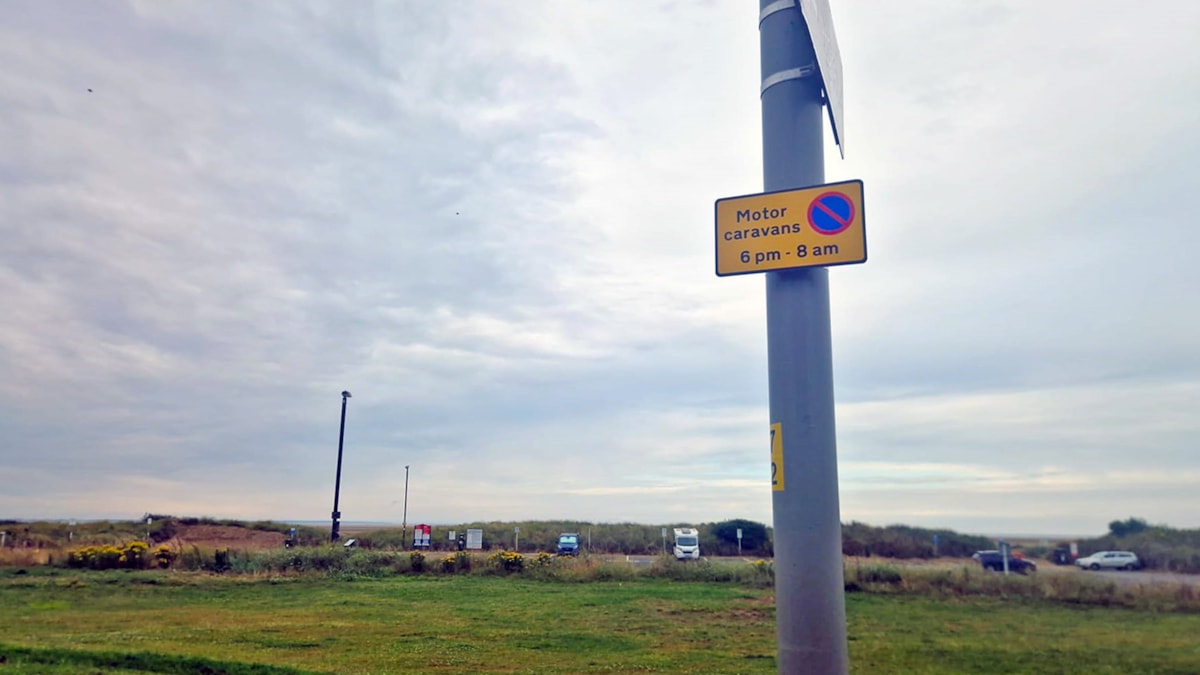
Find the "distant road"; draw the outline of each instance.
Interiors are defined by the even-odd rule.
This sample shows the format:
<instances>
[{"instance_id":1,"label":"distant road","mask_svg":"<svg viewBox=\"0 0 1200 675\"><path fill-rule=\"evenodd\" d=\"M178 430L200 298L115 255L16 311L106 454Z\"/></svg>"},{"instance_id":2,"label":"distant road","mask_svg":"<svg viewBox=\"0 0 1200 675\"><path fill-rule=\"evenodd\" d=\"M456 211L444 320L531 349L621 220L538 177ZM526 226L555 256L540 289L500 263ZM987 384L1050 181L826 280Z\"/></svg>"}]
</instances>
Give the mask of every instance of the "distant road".
<instances>
[{"instance_id":1,"label":"distant road","mask_svg":"<svg viewBox=\"0 0 1200 675\"><path fill-rule=\"evenodd\" d=\"M1072 566L1059 566L1051 564L1047 561L1044 566L1039 560L1039 573L1043 572L1057 574L1077 574L1088 578L1101 579L1125 585L1149 585L1180 584L1200 587L1200 575L1185 574L1153 570L1144 570L1128 572L1104 570L1096 571L1081 570Z\"/></svg>"},{"instance_id":2,"label":"distant road","mask_svg":"<svg viewBox=\"0 0 1200 675\"><path fill-rule=\"evenodd\" d=\"M1059 566L1045 560L1036 560L1039 574L1073 574L1088 578L1109 581L1125 585L1167 585L1182 584L1200 588L1200 575L1186 574L1152 570L1143 570L1130 572L1118 571L1096 571L1082 570L1072 566ZM978 563L965 559L941 559L932 561L877 558L868 559L847 559L847 565L862 564L890 565L900 567L954 569L964 567L979 569ZM646 555L614 555L609 557L614 560L624 560L633 566L646 566L652 564L658 556ZM714 562L752 562L758 558L752 557L705 557Z\"/></svg>"},{"instance_id":3,"label":"distant road","mask_svg":"<svg viewBox=\"0 0 1200 675\"><path fill-rule=\"evenodd\" d=\"M1186 574L1153 570L1142 570L1129 572L1104 570L1098 571L1083 570L1071 565L1056 565L1049 561L1034 559L1038 567L1038 574L1053 574L1057 575L1070 574L1080 575L1085 578L1099 579L1127 585L1181 584L1200 587L1200 575ZM877 564L904 567L952 569L962 567L979 568L979 564L967 559L949 559L945 558L931 561L874 558L859 560L847 564Z\"/></svg>"}]
</instances>

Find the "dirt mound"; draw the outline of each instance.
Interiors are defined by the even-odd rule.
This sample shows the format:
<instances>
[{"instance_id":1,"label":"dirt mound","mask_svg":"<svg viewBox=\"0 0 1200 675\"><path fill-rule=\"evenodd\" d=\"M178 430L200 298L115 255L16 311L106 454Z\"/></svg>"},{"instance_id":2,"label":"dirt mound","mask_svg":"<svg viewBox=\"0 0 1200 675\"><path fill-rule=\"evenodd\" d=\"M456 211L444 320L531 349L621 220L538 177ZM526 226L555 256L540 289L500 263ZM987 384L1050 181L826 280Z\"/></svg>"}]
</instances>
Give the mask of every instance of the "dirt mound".
<instances>
[{"instance_id":1,"label":"dirt mound","mask_svg":"<svg viewBox=\"0 0 1200 675\"><path fill-rule=\"evenodd\" d=\"M209 548L224 548L246 550L258 550L284 547L286 535L279 532L272 532L222 525L193 525L189 526L179 526L174 537L185 545Z\"/></svg>"}]
</instances>

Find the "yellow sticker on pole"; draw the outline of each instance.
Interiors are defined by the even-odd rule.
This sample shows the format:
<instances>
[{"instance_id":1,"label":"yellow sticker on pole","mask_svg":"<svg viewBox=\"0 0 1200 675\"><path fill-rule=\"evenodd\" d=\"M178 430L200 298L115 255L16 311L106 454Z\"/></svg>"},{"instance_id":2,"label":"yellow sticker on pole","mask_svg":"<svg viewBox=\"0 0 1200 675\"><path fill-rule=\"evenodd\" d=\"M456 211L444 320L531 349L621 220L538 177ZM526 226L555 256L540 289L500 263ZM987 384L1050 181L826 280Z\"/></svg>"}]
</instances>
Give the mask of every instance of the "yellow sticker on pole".
<instances>
[{"instance_id":1,"label":"yellow sticker on pole","mask_svg":"<svg viewBox=\"0 0 1200 675\"><path fill-rule=\"evenodd\" d=\"M771 446L771 479L773 491L784 491L783 439L782 438L782 426L780 423L770 424Z\"/></svg>"}]
</instances>

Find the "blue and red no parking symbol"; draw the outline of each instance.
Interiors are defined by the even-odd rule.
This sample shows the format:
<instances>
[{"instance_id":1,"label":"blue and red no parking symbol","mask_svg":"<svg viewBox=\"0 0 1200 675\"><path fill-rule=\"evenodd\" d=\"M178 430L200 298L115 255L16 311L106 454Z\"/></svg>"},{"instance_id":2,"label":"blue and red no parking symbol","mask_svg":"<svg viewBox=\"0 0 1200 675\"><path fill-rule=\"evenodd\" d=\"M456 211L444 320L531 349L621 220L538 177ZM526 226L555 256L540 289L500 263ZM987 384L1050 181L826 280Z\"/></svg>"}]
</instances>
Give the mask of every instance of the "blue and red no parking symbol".
<instances>
[{"instance_id":1,"label":"blue and red no parking symbol","mask_svg":"<svg viewBox=\"0 0 1200 675\"><path fill-rule=\"evenodd\" d=\"M815 232L824 235L836 235L846 230L853 222L856 214L854 204L846 194L835 191L829 191L818 196L811 202L808 212L808 221Z\"/></svg>"}]
</instances>

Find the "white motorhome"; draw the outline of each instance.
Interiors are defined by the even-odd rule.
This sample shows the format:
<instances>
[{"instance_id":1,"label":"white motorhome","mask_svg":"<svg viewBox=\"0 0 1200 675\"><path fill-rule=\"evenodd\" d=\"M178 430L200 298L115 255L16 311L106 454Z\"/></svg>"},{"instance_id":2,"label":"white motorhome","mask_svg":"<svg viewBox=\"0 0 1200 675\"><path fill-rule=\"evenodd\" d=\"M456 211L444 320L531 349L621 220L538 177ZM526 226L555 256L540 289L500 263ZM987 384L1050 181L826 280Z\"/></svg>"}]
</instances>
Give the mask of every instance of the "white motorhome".
<instances>
[{"instance_id":1,"label":"white motorhome","mask_svg":"<svg viewBox=\"0 0 1200 675\"><path fill-rule=\"evenodd\" d=\"M695 559L700 559L700 550L698 532L695 528L674 528L674 555L678 560Z\"/></svg>"}]
</instances>

